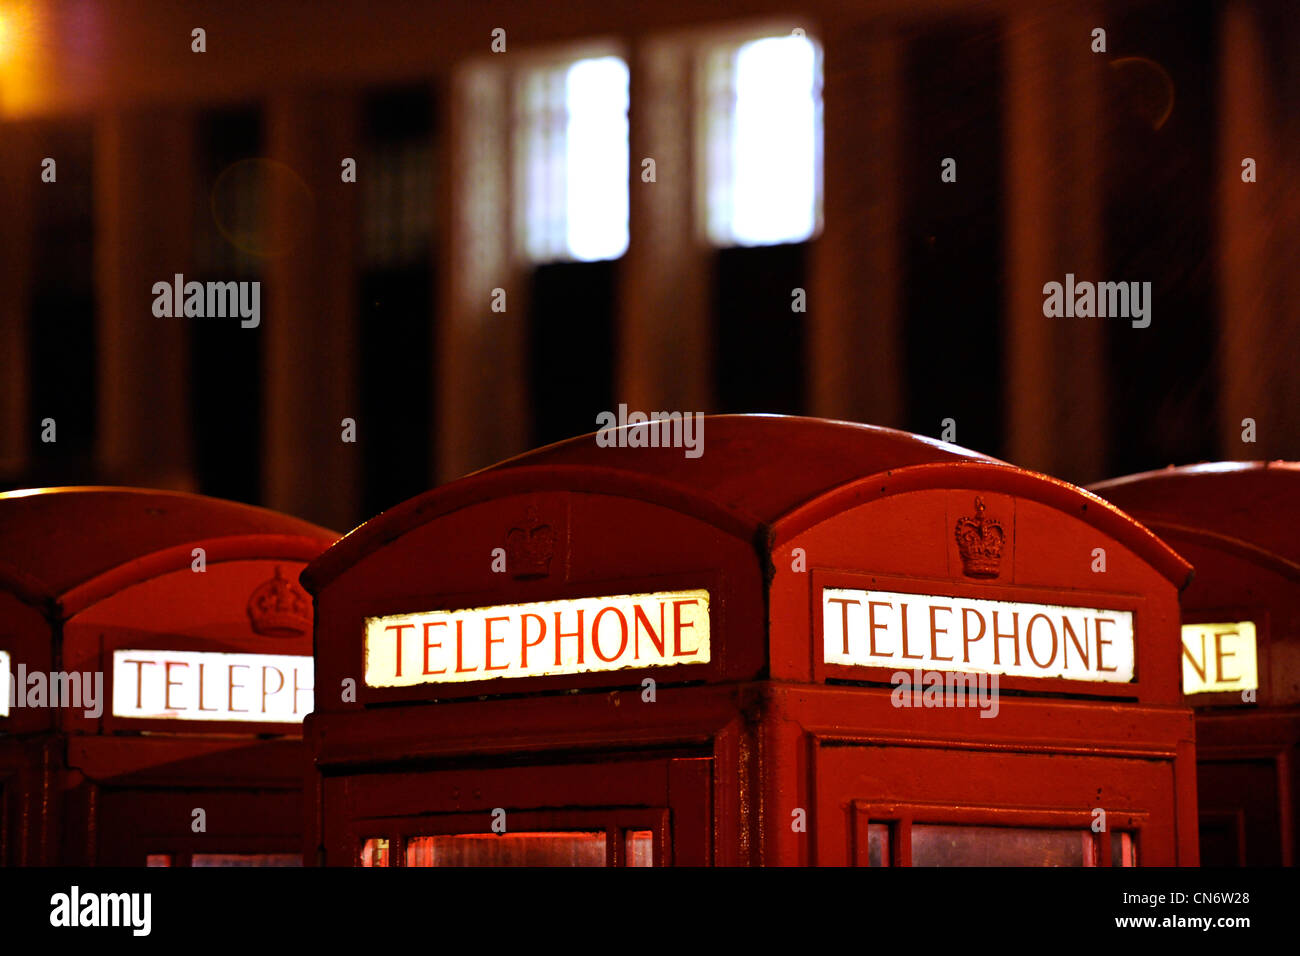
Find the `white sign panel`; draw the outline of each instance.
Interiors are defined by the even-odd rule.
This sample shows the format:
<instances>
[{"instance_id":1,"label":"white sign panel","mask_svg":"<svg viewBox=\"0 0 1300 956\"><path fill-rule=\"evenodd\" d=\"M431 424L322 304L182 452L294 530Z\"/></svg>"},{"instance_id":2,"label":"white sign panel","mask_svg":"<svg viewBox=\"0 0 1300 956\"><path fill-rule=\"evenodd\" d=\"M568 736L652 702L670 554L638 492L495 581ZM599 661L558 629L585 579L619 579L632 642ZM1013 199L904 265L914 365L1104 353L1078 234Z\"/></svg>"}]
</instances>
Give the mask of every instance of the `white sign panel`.
<instances>
[{"instance_id":1,"label":"white sign panel","mask_svg":"<svg viewBox=\"0 0 1300 956\"><path fill-rule=\"evenodd\" d=\"M1184 694L1258 690L1255 623L1248 621L1234 623L1186 624L1182 627L1182 685Z\"/></svg>"},{"instance_id":2,"label":"white sign panel","mask_svg":"<svg viewBox=\"0 0 1300 956\"><path fill-rule=\"evenodd\" d=\"M366 683L373 688L571 674L708 662L710 658L709 595L706 590L686 590L374 617L365 619Z\"/></svg>"},{"instance_id":3,"label":"white sign panel","mask_svg":"<svg viewBox=\"0 0 1300 956\"><path fill-rule=\"evenodd\" d=\"M298 723L313 709L314 661L303 656L154 650L118 650L113 653L113 714L118 717L204 721L236 721Z\"/></svg>"},{"instance_id":4,"label":"white sign panel","mask_svg":"<svg viewBox=\"0 0 1300 956\"><path fill-rule=\"evenodd\" d=\"M1130 682L1134 674L1135 649L1133 613L1127 611L963 598L950 596L824 587L822 597L824 660L829 664L900 669L925 669L1100 682Z\"/></svg>"},{"instance_id":5,"label":"white sign panel","mask_svg":"<svg viewBox=\"0 0 1300 956\"><path fill-rule=\"evenodd\" d=\"M0 651L0 717L8 717L10 708L10 689L11 685L10 658L7 652Z\"/></svg>"}]
</instances>

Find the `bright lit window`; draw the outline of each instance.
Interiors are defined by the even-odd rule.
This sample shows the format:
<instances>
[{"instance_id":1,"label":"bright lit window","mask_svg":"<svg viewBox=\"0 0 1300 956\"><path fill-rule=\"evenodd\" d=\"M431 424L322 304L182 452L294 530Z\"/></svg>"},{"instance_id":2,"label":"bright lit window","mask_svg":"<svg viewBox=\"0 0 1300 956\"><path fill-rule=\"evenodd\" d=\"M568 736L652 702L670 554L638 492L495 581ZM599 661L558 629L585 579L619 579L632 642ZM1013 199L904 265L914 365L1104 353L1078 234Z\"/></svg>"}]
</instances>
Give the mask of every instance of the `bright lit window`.
<instances>
[{"instance_id":1,"label":"bright lit window","mask_svg":"<svg viewBox=\"0 0 1300 956\"><path fill-rule=\"evenodd\" d=\"M628 121L629 75L626 63L618 57L606 56L529 69L521 75L517 92L516 127L520 165L516 176L524 253L533 262L612 259L621 256L628 246Z\"/></svg>"},{"instance_id":2,"label":"bright lit window","mask_svg":"<svg viewBox=\"0 0 1300 956\"><path fill-rule=\"evenodd\" d=\"M712 48L705 57L703 100L705 112L703 155L705 226L709 239L717 245L757 245L804 241L819 231L821 220L822 139L821 58L820 48L806 36L789 35Z\"/></svg>"}]
</instances>

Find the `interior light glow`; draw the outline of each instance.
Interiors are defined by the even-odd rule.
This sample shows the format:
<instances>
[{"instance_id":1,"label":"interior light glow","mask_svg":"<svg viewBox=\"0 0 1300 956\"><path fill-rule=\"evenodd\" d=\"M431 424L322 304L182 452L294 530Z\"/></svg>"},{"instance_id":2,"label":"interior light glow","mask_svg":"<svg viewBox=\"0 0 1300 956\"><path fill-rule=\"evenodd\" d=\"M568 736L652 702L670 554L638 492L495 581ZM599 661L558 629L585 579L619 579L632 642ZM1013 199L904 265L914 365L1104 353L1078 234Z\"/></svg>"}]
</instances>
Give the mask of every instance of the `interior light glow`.
<instances>
[{"instance_id":1,"label":"interior light glow","mask_svg":"<svg viewBox=\"0 0 1300 956\"><path fill-rule=\"evenodd\" d=\"M716 89L730 89L731 96L712 96L711 140L708 147L709 236L719 244L757 245L804 241L816 232L820 224L821 103L820 57L817 46L805 36L761 38L738 46L731 56L714 58L715 68L730 71L730 77L715 76L711 81Z\"/></svg>"}]
</instances>

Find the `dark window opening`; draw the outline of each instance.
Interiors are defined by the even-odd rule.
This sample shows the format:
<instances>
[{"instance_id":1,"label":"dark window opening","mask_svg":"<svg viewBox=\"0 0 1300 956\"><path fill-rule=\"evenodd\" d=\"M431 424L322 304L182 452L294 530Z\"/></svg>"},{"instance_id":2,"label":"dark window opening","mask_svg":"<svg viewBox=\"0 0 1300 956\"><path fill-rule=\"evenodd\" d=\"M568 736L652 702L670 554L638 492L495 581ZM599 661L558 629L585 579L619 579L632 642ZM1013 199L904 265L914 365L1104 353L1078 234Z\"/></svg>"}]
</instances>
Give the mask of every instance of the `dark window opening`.
<instances>
[{"instance_id":1,"label":"dark window opening","mask_svg":"<svg viewBox=\"0 0 1300 956\"><path fill-rule=\"evenodd\" d=\"M530 377L533 413L533 445L543 445L596 430L596 416L602 411L613 410L613 357L615 353L615 303L618 259L587 262L559 262L537 266L532 274L529 307L530 349Z\"/></svg>"},{"instance_id":2,"label":"dark window opening","mask_svg":"<svg viewBox=\"0 0 1300 956\"><path fill-rule=\"evenodd\" d=\"M191 397L196 472L201 493L252 503L261 502L262 385L262 330L266 327L269 302L263 285L260 298L261 322L257 328L244 328L239 320L228 318L190 318L192 383ZM257 252L257 236L264 220L265 174L256 162L262 143L260 111L249 109L207 111L198 117L195 195L195 266L185 281L261 281L262 267Z\"/></svg>"},{"instance_id":3,"label":"dark window opening","mask_svg":"<svg viewBox=\"0 0 1300 956\"><path fill-rule=\"evenodd\" d=\"M1216 60L1212 6L1190 7L1176 32L1168 29L1167 15L1158 11L1116 12L1116 23L1107 31L1114 47L1103 76L1109 148L1105 179L1105 281L1151 282L1150 327L1138 328L1121 319L1107 319L1111 456L1107 474L1122 474L1219 457L1217 434L1216 289L1214 281L1215 104Z\"/></svg>"},{"instance_id":4,"label":"dark window opening","mask_svg":"<svg viewBox=\"0 0 1300 956\"><path fill-rule=\"evenodd\" d=\"M974 25L919 35L910 47L905 80L905 123L903 203L903 299L905 367L905 428L920 434L943 438L943 419L955 420L955 443L997 456L1002 454L1003 253L1004 237L1002 178L1001 52L997 25ZM956 182L940 181L943 159L957 159Z\"/></svg>"},{"instance_id":5,"label":"dark window opening","mask_svg":"<svg viewBox=\"0 0 1300 956\"><path fill-rule=\"evenodd\" d=\"M56 159L57 183L36 185L38 201L33 203L33 276L28 333L29 350L32 480L40 484L81 483L92 470L96 425L96 339L94 280L93 131L88 123L50 125L42 134L43 155ZM54 419L54 442L42 441L44 419Z\"/></svg>"},{"instance_id":6,"label":"dark window opening","mask_svg":"<svg viewBox=\"0 0 1300 956\"><path fill-rule=\"evenodd\" d=\"M806 407L805 357L807 312L795 311L797 289L806 289L807 243L718 249L713 308L716 332L715 361L719 411L731 413L761 412L783 414L804 414ZM805 309L815 308L815 303L805 302Z\"/></svg>"},{"instance_id":7,"label":"dark window opening","mask_svg":"<svg viewBox=\"0 0 1300 956\"><path fill-rule=\"evenodd\" d=\"M363 145L359 161L362 229L359 322L361 417L358 437L362 452L363 509L365 514L375 514L431 487L435 372L433 233L436 173L433 97L427 88L420 86L377 91L366 97L362 112Z\"/></svg>"}]
</instances>

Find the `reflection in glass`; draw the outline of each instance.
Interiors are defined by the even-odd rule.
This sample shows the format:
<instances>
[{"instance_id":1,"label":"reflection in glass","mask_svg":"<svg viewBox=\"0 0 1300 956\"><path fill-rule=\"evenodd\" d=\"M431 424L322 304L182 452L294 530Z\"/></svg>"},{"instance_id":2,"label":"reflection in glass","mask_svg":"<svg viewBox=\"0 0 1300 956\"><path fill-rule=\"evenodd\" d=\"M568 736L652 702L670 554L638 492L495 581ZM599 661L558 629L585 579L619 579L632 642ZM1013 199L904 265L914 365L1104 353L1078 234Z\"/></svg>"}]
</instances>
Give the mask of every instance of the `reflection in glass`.
<instances>
[{"instance_id":1,"label":"reflection in glass","mask_svg":"<svg viewBox=\"0 0 1300 956\"><path fill-rule=\"evenodd\" d=\"M1111 838L1111 867L1137 867L1137 850L1135 834L1127 831L1114 831Z\"/></svg>"},{"instance_id":2,"label":"reflection in glass","mask_svg":"<svg viewBox=\"0 0 1300 956\"><path fill-rule=\"evenodd\" d=\"M868 827L868 866L873 867L890 866L890 825L882 823L871 823Z\"/></svg>"},{"instance_id":3,"label":"reflection in glass","mask_svg":"<svg viewBox=\"0 0 1300 956\"><path fill-rule=\"evenodd\" d=\"M527 832L503 834L461 834L412 837L406 844L406 865L410 867L499 866L606 866L606 832Z\"/></svg>"},{"instance_id":4,"label":"reflection in glass","mask_svg":"<svg viewBox=\"0 0 1300 956\"><path fill-rule=\"evenodd\" d=\"M303 863L301 854L241 854L197 853L192 856L191 867L301 867Z\"/></svg>"},{"instance_id":5,"label":"reflection in glass","mask_svg":"<svg viewBox=\"0 0 1300 956\"><path fill-rule=\"evenodd\" d=\"M361 867L390 867L390 846L388 838L370 838L364 841L361 852Z\"/></svg>"},{"instance_id":6,"label":"reflection in glass","mask_svg":"<svg viewBox=\"0 0 1300 956\"><path fill-rule=\"evenodd\" d=\"M1022 828L986 826L912 824L912 864L919 867L1018 866L1053 866L1080 867L1093 864L1093 841L1091 831L1079 829Z\"/></svg>"},{"instance_id":7,"label":"reflection in glass","mask_svg":"<svg viewBox=\"0 0 1300 956\"><path fill-rule=\"evenodd\" d=\"M626 834L626 851L627 865L635 867L650 867L654 865L653 858L653 830L628 830Z\"/></svg>"}]
</instances>

